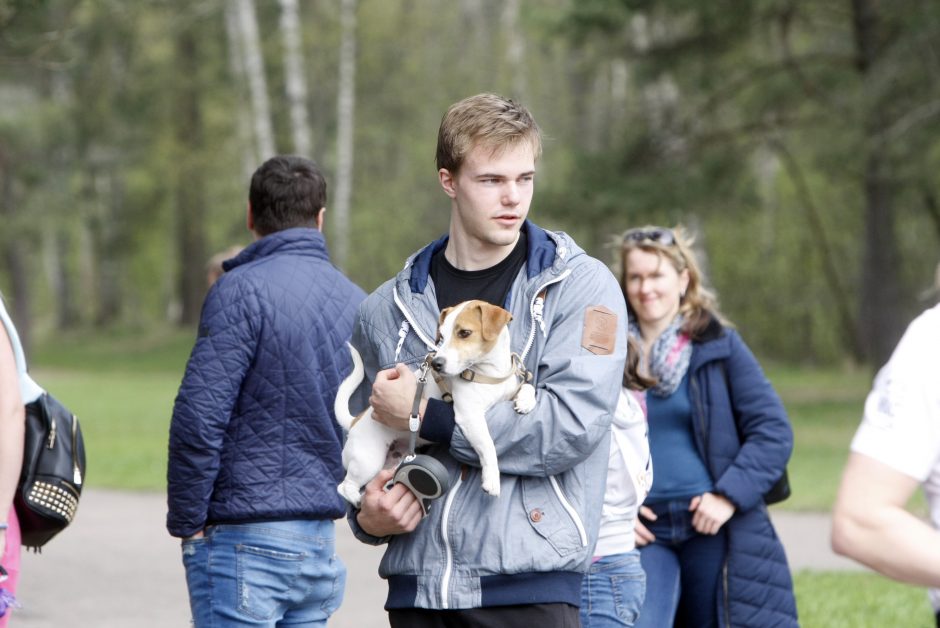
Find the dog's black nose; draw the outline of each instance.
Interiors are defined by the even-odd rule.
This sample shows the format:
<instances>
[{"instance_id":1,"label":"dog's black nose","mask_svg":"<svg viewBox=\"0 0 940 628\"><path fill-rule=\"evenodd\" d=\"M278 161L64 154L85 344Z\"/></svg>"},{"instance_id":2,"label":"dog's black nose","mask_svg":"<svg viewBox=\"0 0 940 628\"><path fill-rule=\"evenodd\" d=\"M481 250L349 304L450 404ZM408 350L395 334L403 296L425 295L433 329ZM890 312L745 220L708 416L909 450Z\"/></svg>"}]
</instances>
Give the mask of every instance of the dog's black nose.
<instances>
[{"instance_id":1,"label":"dog's black nose","mask_svg":"<svg viewBox=\"0 0 940 628\"><path fill-rule=\"evenodd\" d=\"M443 368L445 364L445 359L442 357L436 357L432 359L431 364L432 368L439 373Z\"/></svg>"}]
</instances>

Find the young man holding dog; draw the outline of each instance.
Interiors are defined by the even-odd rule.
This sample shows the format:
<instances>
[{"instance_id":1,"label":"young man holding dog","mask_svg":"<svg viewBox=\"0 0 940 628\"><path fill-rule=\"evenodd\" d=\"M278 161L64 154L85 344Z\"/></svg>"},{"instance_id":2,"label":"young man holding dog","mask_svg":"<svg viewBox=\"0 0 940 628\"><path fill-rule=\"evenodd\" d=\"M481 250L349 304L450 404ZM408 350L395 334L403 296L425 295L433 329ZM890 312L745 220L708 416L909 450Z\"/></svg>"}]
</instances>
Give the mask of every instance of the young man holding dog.
<instances>
[{"instance_id":1,"label":"young man holding dog","mask_svg":"<svg viewBox=\"0 0 940 628\"><path fill-rule=\"evenodd\" d=\"M625 304L617 282L604 264L588 256L566 234L546 231L526 220L533 194L541 140L538 126L524 106L493 94L479 94L452 105L440 123L437 153L439 182L450 200L450 233L411 256L400 274L379 287L362 305L352 341L362 355L371 390L361 387L360 408L371 402L376 420L406 430L418 383L413 371L434 348L440 309L476 297L510 310L511 349L520 355L536 389L536 407L528 414L516 414L511 401L498 402L484 415L495 444L501 476L500 496L491 496L480 489L480 460L455 422L452 407L440 400L421 401L421 437L433 442L426 450L447 468L452 488L432 505L427 518L412 493L400 483L385 491L393 472L385 470L365 487L360 510L350 512L350 522L358 539L371 544L389 544L379 570L390 586L386 604L391 626L577 626L582 576L590 564L604 495L611 418L618 399L626 353Z\"/></svg>"},{"instance_id":2,"label":"young man holding dog","mask_svg":"<svg viewBox=\"0 0 940 628\"><path fill-rule=\"evenodd\" d=\"M197 339L174 407L169 444L167 528L172 536L180 537L194 626L323 625L342 600L346 571L334 550L334 520L345 514L345 504L333 488L345 475L341 463L342 434L331 413L337 388L349 366L348 341L364 292L330 264L322 231L327 184L315 163L302 157L280 156L265 161L251 179L247 225L256 240L224 265L225 273L214 283L204 302Z\"/></svg>"}]
</instances>

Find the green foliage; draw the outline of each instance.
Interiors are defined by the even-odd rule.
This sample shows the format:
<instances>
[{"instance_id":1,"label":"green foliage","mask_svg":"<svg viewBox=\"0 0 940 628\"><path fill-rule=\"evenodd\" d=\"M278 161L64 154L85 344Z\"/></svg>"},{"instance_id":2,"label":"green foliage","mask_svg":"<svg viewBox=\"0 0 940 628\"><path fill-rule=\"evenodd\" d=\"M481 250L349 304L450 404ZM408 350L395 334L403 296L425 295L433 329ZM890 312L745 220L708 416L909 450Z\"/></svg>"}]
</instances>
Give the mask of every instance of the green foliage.
<instances>
[{"instance_id":1,"label":"green foliage","mask_svg":"<svg viewBox=\"0 0 940 628\"><path fill-rule=\"evenodd\" d=\"M934 2L877 3L877 44L870 60L862 59L850 7L835 1L523 0L514 21L499 0L360 0L357 12L355 143L350 258L344 268L359 284L370 290L398 271L406 255L447 230L449 201L440 191L434 165L434 144L441 115L451 102L478 91L496 91L525 101L546 132L532 219L573 234L588 252L607 259L611 236L639 223L683 223L698 231L712 284L717 288L726 314L740 326L755 350L788 363L837 364L859 356L853 328L866 287L879 281L899 286L899 297L886 305L909 319L926 304L916 299L931 282L940 234L940 202L935 173L940 166L936 32L940 31L940 12ZM244 156L253 140L239 132L239 115L251 107L230 69L224 2L0 1L0 286L11 296L31 304L36 334L49 334L64 328L144 326L175 320L180 305L180 271L201 272L202 262L180 244L180 190L198 173L207 254L250 240L243 224L247 181ZM335 193L339 3L301 3L302 39L315 158L326 172ZM884 155L900 258L897 269L885 269L884 280L866 268L866 183L870 155ZM255 2L277 151L292 152L278 2ZM179 89L190 78L197 89L202 142L189 144L175 132ZM174 41L181 29L191 29L199 40L196 70L181 76ZM10 295L16 271L30 295ZM327 213L327 239L334 239L333 214ZM74 302L64 304L63 285Z\"/></svg>"},{"instance_id":2,"label":"green foliage","mask_svg":"<svg viewBox=\"0 0 940 628\"><path fill-rule=\"evenodd\" d=\"M876 574L862 573L825 572L801 571L794 576L794 583L800 622L804 628L882 628L888 626L903 626L907 628L932 628L935 624L925 589L895 582Z\"/></svg>"}]
</instances>

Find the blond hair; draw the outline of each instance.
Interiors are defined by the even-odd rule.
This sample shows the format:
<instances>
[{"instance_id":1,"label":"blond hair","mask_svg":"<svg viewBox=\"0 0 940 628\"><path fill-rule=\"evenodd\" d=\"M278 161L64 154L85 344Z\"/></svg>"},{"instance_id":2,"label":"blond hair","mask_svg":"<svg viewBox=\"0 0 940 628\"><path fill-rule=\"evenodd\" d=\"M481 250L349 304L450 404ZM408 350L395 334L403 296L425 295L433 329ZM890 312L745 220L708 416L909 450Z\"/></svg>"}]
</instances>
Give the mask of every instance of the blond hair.
<instances>
[{"instance_id":1,"label":"blond hair","mask_svg":"<svg viewBox=\"0 0 940 628\"><path fill-rule=\"evenodd\" d=\"M530 147L535 161L541 154L541 132L530 112L522 105L514 101L492 93L482 93L462 100L452 105L443 116L439 130L436 154L437 169L445 169L454 174L458 172L468 154L474 147L479 146L497 155L510 148L527 143Z\"/></svg>"},{"instance_id":2,"label":"blond hair","mask_svg":"<svg viewBox=\"0 0 940 628\"><path fill-rule=\"evenodd\" d=\"M704 329L713 317L723 324L728 325L727 319L719 312L717 298L714 292L706 286L706 280L693 248L694 236L681 224L672 229L648 225L643 227L629 229L621 236L619 272L620 282L626 300L626 265L629 252L636 249L655 254L670 262L677 272L687 271L689 280L685 293L681 295L679 311L685 318L684 331L693 337ZM663 236L657 239L641 236L651 234ZM627 299L627 306L633 316L632 308Z\"/></svg>"}]
</instances>

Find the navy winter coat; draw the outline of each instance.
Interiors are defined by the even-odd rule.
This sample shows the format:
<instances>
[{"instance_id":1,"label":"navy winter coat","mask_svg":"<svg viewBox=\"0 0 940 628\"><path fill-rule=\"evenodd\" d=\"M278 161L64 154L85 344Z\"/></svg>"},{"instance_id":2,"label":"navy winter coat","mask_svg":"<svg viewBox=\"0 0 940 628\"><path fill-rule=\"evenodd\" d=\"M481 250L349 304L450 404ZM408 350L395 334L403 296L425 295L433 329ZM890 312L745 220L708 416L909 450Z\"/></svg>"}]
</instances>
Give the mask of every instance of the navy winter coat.
<instances>
[{"instance_id":1,"label":"navy winter coat","mask_svg":"<svg viewBox=\"0 0 940 628\"><path fill-rule=\"evenodd\" d=\"M322 233L313 228L295 228L273 233L251 244L234 259L225 263L226 272L212 287L203 306L199 330L174 407L169 444L167 528L172 535L186 538L212 523L300 519L337 519L347 508L335 488L344 475L341 459L343 436L332 411L337 386L352 365L344 343L349 339L358 307L366 294L331 265Z\"/></svg>"},{"instance_id":2,"label":"navy winter coat","mask_svg":"<svg viewBox=\"0 0 940 628\"><path fill-rule=\"evenodd\" d=\"M751 352L737 333L714 320L694 341L690 365L690 389L696 444L715 482L715 492L723 495L736 505L736 512L724 527L728 540L728 553L719 590L719 622L724 628L798 626L791 575L783 547L771 523L763 497L783 472L793 447L792 429L782 403Z\"/></svg>"}]
</instances>

